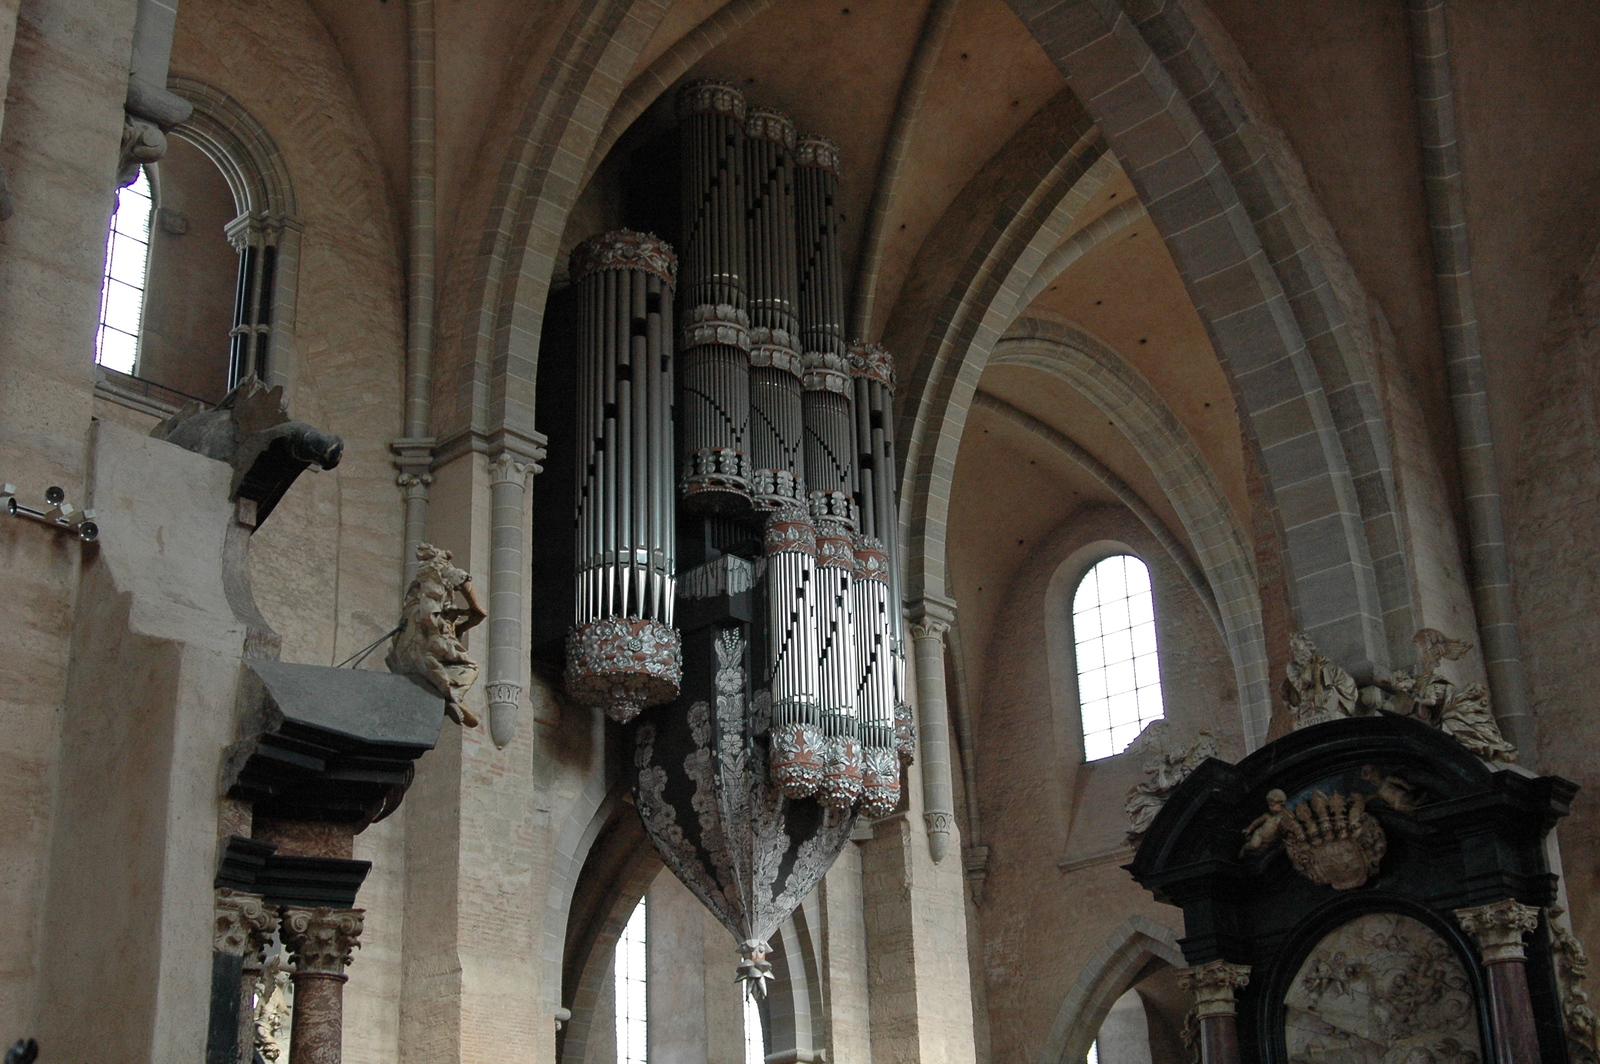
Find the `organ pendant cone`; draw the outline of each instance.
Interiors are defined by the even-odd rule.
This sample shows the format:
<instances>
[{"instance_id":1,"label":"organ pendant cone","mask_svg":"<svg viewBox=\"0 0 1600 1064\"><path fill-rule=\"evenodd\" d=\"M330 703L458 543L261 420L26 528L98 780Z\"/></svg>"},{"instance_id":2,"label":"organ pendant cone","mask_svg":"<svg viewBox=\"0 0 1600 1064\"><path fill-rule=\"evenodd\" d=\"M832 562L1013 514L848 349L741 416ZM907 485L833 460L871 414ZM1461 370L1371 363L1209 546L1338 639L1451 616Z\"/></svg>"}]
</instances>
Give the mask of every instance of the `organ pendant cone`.
<instances>
[{"instance_id":1,"label":"organ pendant cone","mask_svg":"<svg viewBox=\"0 0 1600 1064\"><path fill-rule=\"evenodd\" d=\"M904 673L896 569L891 363L881 347L845 344L836 198L838 150L824 138L801 136L779 112L750 107L736 87L717 81L686 86L678 100L683 196L681 268L674 277L670 252L655 239L621 231L587 241L573 255L572 277L581 288L577 627L569 642L568 685L573 694L632 724L634 787L640 817L665 861L740 942L739 977L757 991L771 975L767 942L833 864L859 813L880 818L896 810L902 793L897 721ZM674 393L671 312L674 279L680 305ZM677 399L676 469L673 458L672 393Z\"/></svg>"}]
</instances>

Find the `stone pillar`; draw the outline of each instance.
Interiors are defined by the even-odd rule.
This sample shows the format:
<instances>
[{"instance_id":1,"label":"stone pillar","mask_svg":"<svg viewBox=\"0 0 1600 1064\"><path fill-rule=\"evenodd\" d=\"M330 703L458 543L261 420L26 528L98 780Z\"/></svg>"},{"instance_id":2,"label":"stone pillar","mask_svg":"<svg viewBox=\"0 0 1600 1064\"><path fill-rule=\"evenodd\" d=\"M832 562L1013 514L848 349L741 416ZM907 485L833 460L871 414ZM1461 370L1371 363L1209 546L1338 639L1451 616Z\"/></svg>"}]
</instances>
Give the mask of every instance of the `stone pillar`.
<instances>
[{"instance_id":1,"label":"stone pillar","mask_svg":"<svg viewBox=\"0 0 1600 1064\"><path fill-rule=\"evenodd\" d=\"M1239 1064L1240 1056L1237 1029L1237 1005L1234 992L1248 985L1250 967L1217 960L1183 971L1179 977L1179 986L1195 995L1195 1015L1199 1023L1202 1051L1201 1064Z\"/></svg>"},{"instance_id":2,"label":"stone pillar","mask_svg":"<svg viewBox=\"0 0 1600 1064\"><path fill-rule=\"evenodd\" d=\"M913 604L911 611L920 735L919 752L923 792L924 817L930 854L937 863L947 854L954 821L952 775L949 742L944 637L954 619L954 604L924 597Z\"/></svg>"},{"instance_id":3,"label":"stone pillar","mask_svg":"<svg viewBox=\"0 0 1600 1064\"><path fill-rule=\"evenodd\" d=\"M401 492L404 510L404 555L402 588L409 586L417 571L416 550L426 535L427 518L430 488L435 478L426 470L431 462L432 439L420 441L427 446L410 446L414 441L396 441L393 447L397 456L396 464L401 470L395 481Z\"/></svg>"},{"instance_id":4,"label":"stone pillar","mask_svg":"<svg viewBox=\"0 0 1600 1064\"><path fill-rule=\"evenodd\" d=\"M253 1047L254 985L261 971L263 950L277 924L277 917L259 895L224 888L216 890L211 1017L205 1064L249 1064Z\"/></svg>"},{"instance_id":5,"label":"stone pillar","mask_svg":"<svg viewBox=\"0 0 1600 1064\"><path fill-rule=\"evenodd\" d=\"M523 544L527 534L524 515L527 480L541 468L527 457L505 449L490 463L491 509L490 575L487 626L488 644L486 693L489 706L489 730L496 748L505 748L514 737L523 689Z\"/></svg>"},{"instance_id":6,"label":"stone pillar","mask_svg":"<svg viewBox=\"0 0 1600 1064\"><path fill-rule=\"evenodd\" d=\"M1538 909L1507 899L1493 904L1456 911L1457 920L1478 946L1488 985L1495 1057L1499 1064L1539 1064L1541 1057L1527 980L1523 935L1537 929Z\"/></svg>"},{"instance_id":7,"label":"stone pillar","mask_svg":"<svg viewBox=\"0 0 1600 1064\"><path fill-rule=\"evenodd\" d=\"M340 1064L342 1053L342 1006L344 970L350 963L363 927L363 909L284 908L280 933L293 961L294 1006L291 1033L290 1064Z\"/></svg>"}]
</instances>

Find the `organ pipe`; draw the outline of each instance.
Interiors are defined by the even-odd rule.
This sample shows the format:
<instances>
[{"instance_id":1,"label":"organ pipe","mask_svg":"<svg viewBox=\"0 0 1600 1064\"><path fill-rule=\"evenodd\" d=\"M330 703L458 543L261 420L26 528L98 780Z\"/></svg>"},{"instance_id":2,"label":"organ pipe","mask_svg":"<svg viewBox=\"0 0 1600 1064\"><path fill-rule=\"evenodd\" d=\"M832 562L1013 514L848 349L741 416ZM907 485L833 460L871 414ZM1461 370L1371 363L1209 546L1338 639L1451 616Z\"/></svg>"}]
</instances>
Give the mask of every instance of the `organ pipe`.
<instances>
[{"instance_id":1,"label":"organ pipe","mask_svg":"<svg viewBox=\"0 0 1600 1064\"><path fill-rule=\"evenodd\" d=\"M796 154L796 223L800 246L799 321L803 351L803 397L804 453L809 503L814 520L830 520L854 529L855 459L854 399L844 333L843 282L839 242L839 218L835 200L840 169L838 147L829 139L811 135L799 137Z\"/></svg>"},{"instance_id":2,"label":"organ pipe","mask_svg":"<svg viewBox=\"0 0 1600 1064\"><path fill-rule=\"evenodd\" d=\"M669 246L653 236L622 230L584 241L572 254L570 272L579 291L578 465L576 511L576 625L569 639L566 681L569 692L581 701L605 706L612 717L624 723L645 707L676 698L681 676L679 635L672 626L675 595L675 497L670 488L673 466L672 389L672 306L676 261Z\"/></svg>"},{"instance_id":3,"label":"organ pipe","mask_svg":"<svg viewBox=\"0 0 1600 1064\"><path fill-rule=\"evenodd\" d=\"M753 469L752 492L756 508L769 511L806 498L803 446L802 363L797 312L799 263L796 235L794 154L796 145L795 126L786 115L771 109L751 108L745 121L748 199L746 237L749 286L751 359L750 438Z\"/></svg>"},{"instance_id":4,"label":"organ pipe","mask_svg":"<svg viewBox=\"0 0 1600 1064\"><path fill-rule=\"evenodd\" d=\"M859 662L856 655L858 638L856 605L852 586L855 567L855 536L841 524L827 520L818 527L816 612L819 637L819 713L824 741L824 776L818 799L826 805L849 809L862 797L863 786L858 724Z\"/></svg>"},{"instance_id":5,"label":"organ pipe","mask_svg":"<svg viewBox=\"0 0 1600 1064\"><path fill-rule=\"evenodd\" d=\"M772 717L769 753L772 781L790 798L805 798L816 794L823 781L826 754L819 713L820 664L817 589L817 532L804 510L794 505L775 512L768 521L765 534L768 666L766 671L771 683Z\"/></svg>"},{"instance_id":6,"label":"organ pipe","mask_svg":"<svg viewBox=\"0 0 1600 1064\"><path fill-rule=\"evenodd\" d=\"M750 465L748 446L750 411L750 344L746 278L745 98L733 85L718 81L702 81L685 86L677 100L683 171L683 255L681 290L684 309L681 341L682 469L681 490L685 506L696 512L739 514L750 508Z\"/></svg>"}]
</instances>

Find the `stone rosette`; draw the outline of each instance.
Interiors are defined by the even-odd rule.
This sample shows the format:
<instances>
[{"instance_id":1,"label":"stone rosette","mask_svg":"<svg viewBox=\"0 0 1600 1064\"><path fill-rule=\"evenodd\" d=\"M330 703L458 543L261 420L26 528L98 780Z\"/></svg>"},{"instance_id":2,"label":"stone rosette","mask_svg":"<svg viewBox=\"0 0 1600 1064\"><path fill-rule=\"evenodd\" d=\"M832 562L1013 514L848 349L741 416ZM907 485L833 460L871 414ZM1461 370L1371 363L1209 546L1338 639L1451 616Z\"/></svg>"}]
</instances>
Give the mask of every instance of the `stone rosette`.
<instances>
[{"instance_id":1,"label":"stone rosette","mask_svg":"<svg viewBox=\"0 0 1600 1064\"><path fill-rule=\"evenodd\" d=\"M675 254L666 242L651 234L624 229L614 231L582 241L573 250L569 259L569 273L572 283L576 284L592 274L605 270L638 270L654 274L669 286L675 283L677 262Z\"/></svg>"},{"instance_id":2,"label":"stone rosette","mask_svg":"<svg viewBox=\"0 0 1600 1064\"><path fill-rule=\"evenodd\" d=\"M604 706L613 719L623 724L634 718L643 708L672 701L678 694L682 676L680 635L673 627L650 619L615 617L596 620L573 631L568 638L565 684L570 695L581 703Z\"/></svg>"}]
</instances>

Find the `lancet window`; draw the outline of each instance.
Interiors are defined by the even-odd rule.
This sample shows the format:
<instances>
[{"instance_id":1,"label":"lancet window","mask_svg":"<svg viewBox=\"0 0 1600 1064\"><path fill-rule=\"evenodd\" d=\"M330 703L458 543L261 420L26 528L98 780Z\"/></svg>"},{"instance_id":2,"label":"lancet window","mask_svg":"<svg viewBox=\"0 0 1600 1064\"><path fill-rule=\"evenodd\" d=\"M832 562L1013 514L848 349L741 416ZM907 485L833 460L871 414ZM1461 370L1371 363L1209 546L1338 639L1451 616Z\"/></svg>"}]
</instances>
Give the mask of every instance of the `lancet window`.
<instances>
[{"instance_id":1,"label":"lancet window","mask_svg":"<svg viewBox=\"0 0 1600 1064\"><path fill-rule=\"evenodd\" d=\"M118 190L107 241L98 329L96 337L96 363L129 375L134 372L145 299L154 195L147 168L141 168L135 182Z\"/></svg>"},{"instance_id":2,"label":"lancet window","mask_svg":"<svg viewBox=\"0 0 1600 1064\"><path fill-rule=\"evenodd\" d=\"M648 1056L648 954L646 901L641 899L631 915L615 948L615 1004L617 1057L618 1064L647 1064Z\"/></svg>"},{"instance_id":3,"label":"lancet window","mask_svg":"<svg viewBox=\"0 0 1600 1064\"><path fill-rule=\"evenodd\" d=\"M1081 579L1073 598L1073 627L1085 761L1093 761L1121 753L1148 724L1164 716L1152 588L1148 567L1139 558L1125 554L1112 556L1095 564Z\"/></svg>"}]
</instances>

